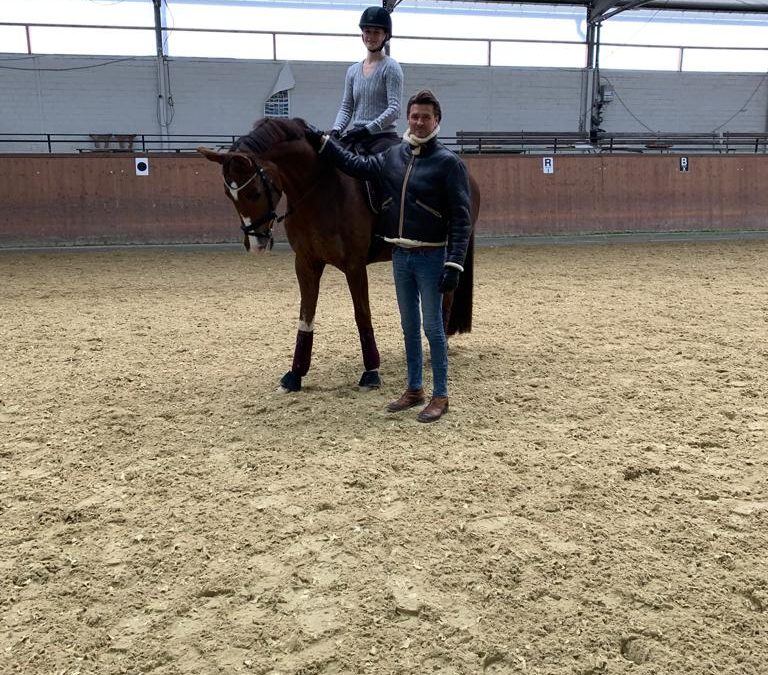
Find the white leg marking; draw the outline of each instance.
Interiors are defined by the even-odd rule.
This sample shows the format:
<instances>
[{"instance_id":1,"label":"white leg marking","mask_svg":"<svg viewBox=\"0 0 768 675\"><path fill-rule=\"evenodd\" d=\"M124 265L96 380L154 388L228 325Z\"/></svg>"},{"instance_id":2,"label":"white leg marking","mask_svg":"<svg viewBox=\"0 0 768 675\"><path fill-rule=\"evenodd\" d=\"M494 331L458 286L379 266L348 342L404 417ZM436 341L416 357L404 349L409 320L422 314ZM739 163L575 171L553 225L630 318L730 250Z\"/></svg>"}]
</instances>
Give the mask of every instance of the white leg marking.
<instances>
[{"instance_id":1,"label":"white leg marking","mask_svg":"<svg viewBox=\"0 0 768 675\"><path fill-rule=\"evenodd\" d=\"M314 322L310 323L300 320L299 323L298 330L304 332L313 332L314 328Z\"/></svg>"}]
</instances>

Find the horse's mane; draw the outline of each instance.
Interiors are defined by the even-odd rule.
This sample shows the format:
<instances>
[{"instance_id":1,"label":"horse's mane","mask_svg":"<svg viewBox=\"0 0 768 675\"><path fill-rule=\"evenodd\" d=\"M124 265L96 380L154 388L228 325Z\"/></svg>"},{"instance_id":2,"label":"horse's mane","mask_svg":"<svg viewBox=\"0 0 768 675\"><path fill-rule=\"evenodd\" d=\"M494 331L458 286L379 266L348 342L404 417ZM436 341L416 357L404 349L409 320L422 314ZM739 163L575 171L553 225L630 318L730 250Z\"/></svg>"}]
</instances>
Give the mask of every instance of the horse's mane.
<instances>
[{"instance_id":1,"label":"horse's mane","mask_svg":"<svg viewBox=\"0 0 768 675\"><path fill-rule=\"evenodd\" d=\"M301 139L305 137L306 122L300 118L287 119L263 118L256 122L251 132L239 138L231 147L230 151L241 151L246 150L258 154L264 152L275 145L279 143Z\"/></svg>"}]
</instances>

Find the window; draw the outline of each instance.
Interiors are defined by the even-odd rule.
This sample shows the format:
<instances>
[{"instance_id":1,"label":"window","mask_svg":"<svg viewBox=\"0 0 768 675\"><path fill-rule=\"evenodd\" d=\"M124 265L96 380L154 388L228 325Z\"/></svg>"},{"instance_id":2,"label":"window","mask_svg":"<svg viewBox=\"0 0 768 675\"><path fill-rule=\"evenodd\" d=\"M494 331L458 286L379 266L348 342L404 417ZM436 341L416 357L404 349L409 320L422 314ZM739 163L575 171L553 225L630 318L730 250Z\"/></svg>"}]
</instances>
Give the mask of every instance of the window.
<instances>
[{"instance_id":1,"label":"window","mask_svg":"<svg viewBox=\"0 0 768 675\"><path fill-rule=\"evenodd\" d=\"M266 102L264 106L264 117L281 118L290 118L290 105L289 90L282 90L272 95Z\"/></svg>"}]
</instances>

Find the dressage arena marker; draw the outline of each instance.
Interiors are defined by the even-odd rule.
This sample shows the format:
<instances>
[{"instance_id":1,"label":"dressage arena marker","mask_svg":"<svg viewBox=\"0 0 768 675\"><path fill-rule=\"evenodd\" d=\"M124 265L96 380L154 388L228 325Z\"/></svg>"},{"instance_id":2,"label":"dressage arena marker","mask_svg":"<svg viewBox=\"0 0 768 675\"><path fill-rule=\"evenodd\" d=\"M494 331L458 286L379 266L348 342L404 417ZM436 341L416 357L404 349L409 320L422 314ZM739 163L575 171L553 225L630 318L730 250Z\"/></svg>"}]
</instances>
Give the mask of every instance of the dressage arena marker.
<instances>
[{"instance_id":1,"label":"dressage arena marker","mask_svg":"<svg viewBox=\"0 0 768 675\"><path fill-rule=\"evenodd\" d=\"M148 158L142 157L136 157L134 161L135 161L135 172L137 176L149 176L149 162Z\"/></svg>"}]
</instances>

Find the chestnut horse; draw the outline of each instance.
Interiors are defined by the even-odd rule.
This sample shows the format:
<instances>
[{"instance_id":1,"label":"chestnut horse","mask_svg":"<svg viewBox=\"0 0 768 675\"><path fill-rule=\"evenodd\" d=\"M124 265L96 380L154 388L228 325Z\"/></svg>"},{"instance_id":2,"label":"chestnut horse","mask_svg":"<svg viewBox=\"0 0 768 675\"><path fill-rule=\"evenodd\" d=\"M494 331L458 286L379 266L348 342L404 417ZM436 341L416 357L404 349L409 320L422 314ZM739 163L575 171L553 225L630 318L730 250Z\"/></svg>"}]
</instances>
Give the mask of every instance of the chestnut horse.
<instances>
[{"instance_id":1,"label":"chestnut horse","mask_svg":"<svg viewBox=\"0 0 768 675\"><path fill-rule=\"evenodd\" d=\"M251 132L237 140L227 152L218 152L205 148L197 148L206 158L222 165L226 196L233 202L242 222L246 247L261 253L272 246L272 228L276 220L284 220L287 238L295 254L295 269L301 295L298 330L292 366L279 382L286 391L299 391L310 366L320 279L326 265L333 265L345 275L352 299L363 355L364 370L358 386L362 388L380 387L379 367L380 359L372 326L368 289L367 264L391 259L391 246L374 246L375 217L368 205L363 182L342 173L321 159L305 139L306 123L300 119L287 120L266 118L257 122ZM460 284L455 292L444 296L444 318L448 335L471 330L472 308L472 273L474 237L472 235ZM471 179L473 228L479 207L479 191L475 182ZM276 206L283 194L287 195L288 211L283 216L277 217Z\"/></svg>"}]
</instances>

